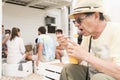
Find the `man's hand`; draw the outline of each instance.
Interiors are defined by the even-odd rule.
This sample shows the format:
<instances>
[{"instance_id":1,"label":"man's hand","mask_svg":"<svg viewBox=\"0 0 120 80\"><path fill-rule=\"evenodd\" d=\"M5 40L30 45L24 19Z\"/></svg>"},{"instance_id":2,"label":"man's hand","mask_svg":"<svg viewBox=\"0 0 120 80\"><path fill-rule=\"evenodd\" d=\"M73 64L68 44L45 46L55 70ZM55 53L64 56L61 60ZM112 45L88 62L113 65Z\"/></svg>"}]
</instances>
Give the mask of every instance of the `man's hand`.
<instances>
[{"instance_id":1,"label":"man's hand","mask_svg":"<svg viewBox=\"0 0 120 80\"><path fill-rule=\"evenodd\" d=\"M69 38L64 35L58 35L57 38L58 44L59 42L60 47L65 48L67 47L68 43L67 43Z\"/></svg>"},{"instance_id":2,"label":"man's hand","mask_svg":"<svg viewBox=\"0 0 120 80\"><path fill-rule=\"evenodd\" d=\"M71 56L75 57L80 60L85 60L89 55L87 50L81 46L74 42L69 40L69 42L67 42L71 45L67 47L67 51L69 56Z\"/></svg>"}]
</instances>

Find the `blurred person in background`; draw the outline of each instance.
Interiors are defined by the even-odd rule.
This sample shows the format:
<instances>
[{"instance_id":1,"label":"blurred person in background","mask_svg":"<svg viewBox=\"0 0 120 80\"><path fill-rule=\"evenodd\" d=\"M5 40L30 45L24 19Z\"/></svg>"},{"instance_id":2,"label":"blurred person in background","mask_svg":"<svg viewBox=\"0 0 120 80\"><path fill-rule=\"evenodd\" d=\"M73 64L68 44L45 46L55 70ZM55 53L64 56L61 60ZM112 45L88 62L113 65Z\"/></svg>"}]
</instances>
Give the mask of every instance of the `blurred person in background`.
<instances>
[{"instance_id":1,"label":"blurred person in background","mask_svg":"<svg viewBox=\"0 0 120 80\"><path fill-rule=\"evenodd\" d=\"M40 62L47 62L55 60L55 45L52 38L48 35L46 34L46 30L44 26L42 26L38 28L38 34L39 34L37 42L38 47L38 51L36 55L29 55L28 54L27 59L35 60L36 62L36 66L38 66Z\"/></svg>"},{"instance_id":2,"label":"blurred person in background","mask_svg":"<svg viewBox=\"0 0 120 80\"><path fill-rule=\"evenodd\" d=\"M8 47L7 56L7 63L9 64L13 64L18 63L26 58L25 49L24 43L22 38L20 36L20 29L15 27L13 27L12 30L11 37L10 38L7 42L7 49Z\"/></svg>"},{"instance_id":3,"label":"blurred person in background","mask_svg":"<svg viewBox=\"0 0 120 80\"><path fill-rule=\"evenodd\" d=\"M9 39L11 34L11 31L8 29L5 30L4 27L4 25L2 25L2 58L6 58L7 56L7 47L6 43Z\"/></svg>"},{"instance_id":4,"label":"blurred person in background","mask_svg":"<svg viewBox=\"0 0 120 80\"><path fill-rule=\"evenodd\" d=\"M56 59L60 59L61 61L61 57L65 54L63 52L63 48L57 41L56 52ZM63 33L62 29L58 29L55 31L56 35L57 36L64 34Z\"/></svg>"}]
</instances>

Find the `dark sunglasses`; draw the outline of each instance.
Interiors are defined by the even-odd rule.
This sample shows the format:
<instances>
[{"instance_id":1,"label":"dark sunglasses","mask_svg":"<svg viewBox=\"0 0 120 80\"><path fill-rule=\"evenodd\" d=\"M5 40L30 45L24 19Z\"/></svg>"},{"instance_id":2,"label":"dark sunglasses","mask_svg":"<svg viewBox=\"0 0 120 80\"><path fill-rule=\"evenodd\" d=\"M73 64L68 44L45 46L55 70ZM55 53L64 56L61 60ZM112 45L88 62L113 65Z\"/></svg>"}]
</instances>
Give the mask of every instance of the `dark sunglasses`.
<instances>
[{"instance_id":1,"label":"dark sunglasses","mask_svg":"<svg viewBox=\"0 0 120 80\"><path fill-rule=\"evenodd\" d=\"M75 22L78 22L76 23L81 24L82 20L84 20L87 16L88 15L85 16L82 18L79 17L74 20L73 22L75 25Z\"/></svg>"}]
</instances>

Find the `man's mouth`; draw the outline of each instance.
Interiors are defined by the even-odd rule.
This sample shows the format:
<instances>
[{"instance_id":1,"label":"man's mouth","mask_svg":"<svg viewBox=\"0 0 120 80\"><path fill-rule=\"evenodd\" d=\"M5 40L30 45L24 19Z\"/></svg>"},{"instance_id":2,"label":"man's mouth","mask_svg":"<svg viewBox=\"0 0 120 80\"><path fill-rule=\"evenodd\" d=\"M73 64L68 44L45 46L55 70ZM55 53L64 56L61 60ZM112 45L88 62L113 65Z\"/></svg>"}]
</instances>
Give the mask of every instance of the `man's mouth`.
<instances>
[{"instance_id":1,"label":"man's mouth","mask_svg":"<svg viewBox=\"0 0 120 80\"><path fill-rule=\"evenodd\" d=\"M81 31L83 31L83 29L78 29Z\"/></svg>"},{"instance_id":2,"label":"man's mouth","mask_svg":"<svg viewBox=\"0 0 120 80\"><path fill-rule=\"evenodd\" d=\"M81 34L83 34L83 29L79 29Z\"/></svg>"}]
</instances>

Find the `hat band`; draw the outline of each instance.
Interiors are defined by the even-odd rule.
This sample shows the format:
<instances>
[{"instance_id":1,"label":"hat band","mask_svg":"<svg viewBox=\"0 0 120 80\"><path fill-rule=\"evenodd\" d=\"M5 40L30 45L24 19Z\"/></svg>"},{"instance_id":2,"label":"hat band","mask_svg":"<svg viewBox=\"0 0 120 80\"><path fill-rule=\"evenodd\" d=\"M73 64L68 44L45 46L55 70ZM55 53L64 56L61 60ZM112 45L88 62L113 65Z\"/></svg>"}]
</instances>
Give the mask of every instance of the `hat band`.
<instances>
[{"instance_id":1,"label":"hat band","mask_svg":"<svg viewBox=\"0 0 120 80\"><path fill-rule=\"evenodd\" d=\"M91 9L95 8L99 8L99 7L87 6L83 7L79 7L74 9L74 10L78 9L87 8Z\"/></svg>"}]
</instances>

